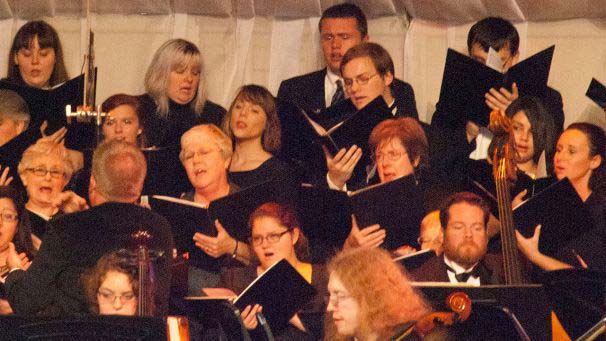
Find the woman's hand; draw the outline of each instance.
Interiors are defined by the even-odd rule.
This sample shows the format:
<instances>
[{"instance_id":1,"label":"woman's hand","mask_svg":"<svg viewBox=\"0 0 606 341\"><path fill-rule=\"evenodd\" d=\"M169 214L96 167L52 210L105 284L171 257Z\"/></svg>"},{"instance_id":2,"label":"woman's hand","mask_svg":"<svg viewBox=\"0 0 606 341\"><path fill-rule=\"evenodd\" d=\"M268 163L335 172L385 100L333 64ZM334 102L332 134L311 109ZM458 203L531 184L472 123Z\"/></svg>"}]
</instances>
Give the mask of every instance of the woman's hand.
<instances>
[{"instance_id":1,"label":"woman's hand","mask_svg":"<svg viewBox=\"0 0 606 341\"><path fill-rule=\"evenodd\" d=\"M541 225L537 225L534 232L533 236L529 238L524 237L519 231L515 230L518 248L528 259L532 261L540 254L539 247L539 241L541 230Z\"/></svg>"},{"instance_id":2,"label":"woman's hand","mask_svg":"<svg viewBox=\"0 0 606 341\"><path fill-rule=\"evenodd\" d=\"M0 186L7 186L12 182L13 178L14 177L9 177L8 174L10 170L10 167L5 167L0 176ZM2 168L0 164L0 169Z\"/></svg>"},{"instance_id":3,"label":"woman's hand","mask_svg":"<svg viewBox=\"0 0 606 341\"><path fill-rule=\"evenodd\" d=\"M344 244L344 249L351 249L361 247L374 248L380 246L383 242L386 236L386 231L377 224L371 225L360 230L357 223L356 219L354 215L352 215L352 227L351 231Z\"/></svg>"},{"instance_id":4,"label":"woman's hand","mask_svg":"<svg viewBox=\"0 0 606 341\"><path fill-rule=\"evenodd\" d=\"M354 145L347 150L343 148L333 157L327 149L323 145L328 171L328 176L331 182L340 189L344 187L346 183L351 177L354 170L362 155L362 149Z\"/></svg>"},{"instance_id":5,"label":"woman's hand","mask_svg":"<svg viewBox=\"0 0 606 341\"><path fill-rule=\"evenodd\" d=\"M255 304L254 306L248 305L241 313L241 317L244 325L247 330L252 330L256 329L257 325L258 325L257 314L262 312L262 306Z\"/></svg>"},{"instance_id":6,"label":"woman's hand","mask_svg":"<svg viewBox=\"0 0 606 341\"><path fill-rule=\"evenodd\" d=\"M539 249L539 244L541 229L541 225L538 224L532 237L526 238L516 230L516 236L518 248L533 264L546 271L551 271L563 269L572 268L572 266L551 257L542 254Z\"/></svg>"},{"instance_id":7,"label":"woman's hand","mask_svg":"<svg viewBox=\"0 0 606 341\"><path fill-rule=\"evenodd\" d=\"M3 299L0 299L0 315L9 315L13 314L13 311L8 301Z\"/></svg>"},{"instance_id":8,"label":"woman's hand","mask_svg":"<svg viewBox=\"0 0 606 341\"><path fill-rule=\"evenodd\" d=\"M194 234L193 239L197 247L198 247L207 254L212 257L218 258L225 254L231 253L235 248L236 244L236 240L230 236L228 232L224 229L219 220L215 220L215 225L218 233L216 237L212 237L198 232Z\"/></svg>"},{"instance_id":9,"label":"woman's hand","mask_svg":"<svg viewBox=\"0 0 606 341\"><path fill-rule=\"evenodd\" d=\"M31 262L25 253L17 254L14 243L10 242L9 245L8 254L6 258L6 263L9 267L12 270L17 268L23 270L27 270L31 264Z\"/></svg>"}]
</instances>

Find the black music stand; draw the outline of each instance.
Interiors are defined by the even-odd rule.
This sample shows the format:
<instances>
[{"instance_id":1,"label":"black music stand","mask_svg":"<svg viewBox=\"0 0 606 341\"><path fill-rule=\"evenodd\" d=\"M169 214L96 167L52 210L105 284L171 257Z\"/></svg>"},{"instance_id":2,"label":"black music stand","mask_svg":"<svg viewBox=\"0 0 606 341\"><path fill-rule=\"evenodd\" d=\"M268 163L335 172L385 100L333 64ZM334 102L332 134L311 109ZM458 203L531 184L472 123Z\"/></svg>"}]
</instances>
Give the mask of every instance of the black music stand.
<instances>
[{"instance_id":1,"label":"black music stand","mask_svg":"<svg viewBox=\"0 0 606 341\"><path fill-rule=\"evenodd\" d=\"M55 319L28 317L11 315L7 316L0 316L0 339L5 340L95 340L151 340L167 339L165 319L148 317L112 316L93 316Z\"/></svg>"},{"instance_id":2,"label":"black music stand","mask_svg":"<svg viewBox=\"0 0 606 341\"><path fill-rule=\"evenodd\" d=\"M251 338L240 317L240 310L227 300L214 299L206 300L189 300L185 299L180 302L189 319L199 323L204 331L205 337L209 337L212 333L214 339L229 340L235 340L250 341Z\"/></svg>"},{"instance_id":3,"label":"black music stand","mask_svg":"<svg viewBox=\"0 0 606 341\"><path fill-rule=\"evenodd\" d=\"M541 285L526 285L508 286L502 285L472 286L454 286L447 283L419 283L414 284L432 304L435 309L444 310L446 297L451 293L457 291L465 292L472 299L472 312L468 320L449 330L449 340L551 340L551 312L546 293Z\"/></svg>"},{"instance_id":4,"label":"black music stand","mask_svg":"<svg viewBox=\"0 0 606 341\"><path fill-rule=\"evenodd\" d=\"M591 329L595 324L600 325L605 318L606 310L606 305L605 300L606 294L606 274L594 271L582 269L568 269L542 273L539 279L544 285L545 290L551 301L554 310L564 328L571 338L576 339Z\"/></svg>"}]
</instances>

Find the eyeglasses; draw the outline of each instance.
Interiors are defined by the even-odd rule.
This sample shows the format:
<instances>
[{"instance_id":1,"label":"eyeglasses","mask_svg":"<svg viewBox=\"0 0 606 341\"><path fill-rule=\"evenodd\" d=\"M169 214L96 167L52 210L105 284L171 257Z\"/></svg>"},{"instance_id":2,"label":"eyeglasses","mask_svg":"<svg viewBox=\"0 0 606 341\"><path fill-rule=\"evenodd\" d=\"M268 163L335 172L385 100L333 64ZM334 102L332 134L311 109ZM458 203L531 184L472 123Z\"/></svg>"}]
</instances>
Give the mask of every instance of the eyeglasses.
<instances>
[{"instance_id":1,"label":"eyeglasses","mask_svg":"<svg viewBox=\"0 0 606 341\"><path fill-rule=\"evenodd\" d=\"M1 220L4 222L15 222L18 220L18 216L14 211L7 209L5 209L0 212L0 214Z\"/></svg>"},{"instance_id":2,"label":"eyeglasses","mask_svg":"<svg viewBox=\"0 0 606 341\"><path fill-rule=\"evenodd\" d=\"M402 156L407 154L407 152L395 151L393 150L386 153L379 152L373 155L373 159L377 162L381 162L380 161L385 158L390 161L394 162L399 160Z\"/></svg>"},{"instance_id":3,"label":"eyeglasses","mask_svg":"<svg viewBox=\"0 0 606 341\"><path fill-rule=\"evenodd\" d=\"M348 299L351 299L352 297L351 295L343 294L335 294L333 295L329 293L324 296L324 303L327 305L331 304L335 307L338 307L340 302L342 303L344 301Z\"/></svg>"},{"instance_id":4,"label":"eyeglasses","mask_svg":"<svg viewBox=\"0 0 606 341\"><path fill-rule=\"evenodd\" d=\"M344 78L344 86L347 88L351 88L354 82L354 81L359 85L366 85L373 77L378 75L378 73L374 73L376 74L369 75L363 74L358 76L353 79L348 78Z\"/></svg>"},{"instance_id":5,"label":"eyeglasses","mask_svg":"<svg viewBox=\"0 0 606 341\"><path fill-rule=\"evenodd\" d=\"M289 229L285 231L280 233L271 233L266 236L252 236L249 240L254 246L258 246L262 245L264 240L267 240L269 244L275 244L279 242L282 236L291 231L291 229Z\"/></svg>"},{"instance_id":6,"label":"eyeglasses","mask_svg":"<svg viewBox=\"0 0 606 341\"><path fill-rule=\"evenodd\" d=\"M26 170L31 172L35 175L41 177L45 177L48 172L52 178L58 179L64 177L64 173L65 172L54 169L49 170L41 167L36 167L38 168L27 168Z\"/></svg>"},{"instance_id":7,"label":"eyeglasses","mask_svg":"<svg viewBox=\"0 0 606 341\"><path fill-rule=\"evenodd\" d=\"M108 291L99 290L97 294L98 294L99 299L100 297L104 302L109 303L114 303L118 297L121 303L121 304L125 304L134 300L136 296L135 294L131 292L120 295L116 295L115 293Z\"/></svg>"}]
</instances>

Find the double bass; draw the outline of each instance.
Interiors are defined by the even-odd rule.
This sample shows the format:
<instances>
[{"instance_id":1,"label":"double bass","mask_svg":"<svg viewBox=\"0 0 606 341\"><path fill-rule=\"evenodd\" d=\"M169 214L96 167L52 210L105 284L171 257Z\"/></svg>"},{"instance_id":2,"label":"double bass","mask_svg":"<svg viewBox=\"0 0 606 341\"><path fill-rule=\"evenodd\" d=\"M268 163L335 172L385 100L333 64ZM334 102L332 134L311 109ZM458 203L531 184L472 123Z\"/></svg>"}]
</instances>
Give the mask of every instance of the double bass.
<instances>
[{"instance_id":1,"label":"double bass","mask_svg":"<svg viewBox=\"0 0 606 341\"><path fill-rule=\"evenodd\" d=\"M496 194L498 205L503 263L504 280L506 285L515 285L526 284L527 280L524 274L517 247L517 243L515 233L515 223L513 219L510 187L516 182L515 144L512 132L512 126L510 120L501 112L496 110L491 112L489 128L494 135L489 151L492 155L493 170L493 174L496 186Z\"/></svg>"}]
</instances>

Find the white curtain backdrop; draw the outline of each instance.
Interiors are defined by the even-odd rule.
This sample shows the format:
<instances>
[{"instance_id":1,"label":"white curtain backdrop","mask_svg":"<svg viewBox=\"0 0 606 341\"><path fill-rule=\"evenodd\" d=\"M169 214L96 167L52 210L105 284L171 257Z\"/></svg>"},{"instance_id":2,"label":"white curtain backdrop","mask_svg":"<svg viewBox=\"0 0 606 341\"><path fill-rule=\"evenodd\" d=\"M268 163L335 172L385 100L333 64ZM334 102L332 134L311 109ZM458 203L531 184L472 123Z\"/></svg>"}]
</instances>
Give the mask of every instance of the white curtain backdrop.
<instances>
[{"instance_id":1,"label":"white curtain backdrop","mask_svg":"<svg viewBox=\"0 0 606 341\"><path fill-rule=\"evenodd\" d=\"M97 102L119 92L138 94L143 92L143 76L154 52L167 38L184 38L196 43L202 51L206 73L205 81L210 99L228 108L237 88L243 84L254 83L267 86L275 95L281 80L324 67L319 41L318 23L322 10L341 1L329 0L139 0L133 1L91 0L92 26L95 33L96 63L99 69ZM420 118L429 123L439 94L446 49L450 47L462 52L466 52L466 35L473 22L489 15L504 17L513 20L521 35L521 60L553 44L556 48L549 83L563 94L566 124L580 120L588 120L606 126L605 114L583 95L592 77L604 83L606 78L606 0L589 1L473 0L456 1L446 0L360 0L356 2L369 17L369 39L384 46L395 60L396 76L412 84L415 91ZM0 76L5 77L9 47L15 32L28 20L39 18L46 20L57 29L63 44L67 69L72 77L80 73L83 54L86 50L86 2L77 0L57 1L53 0L39 1L0 0Z\"/></svg>"}]
</instances>

